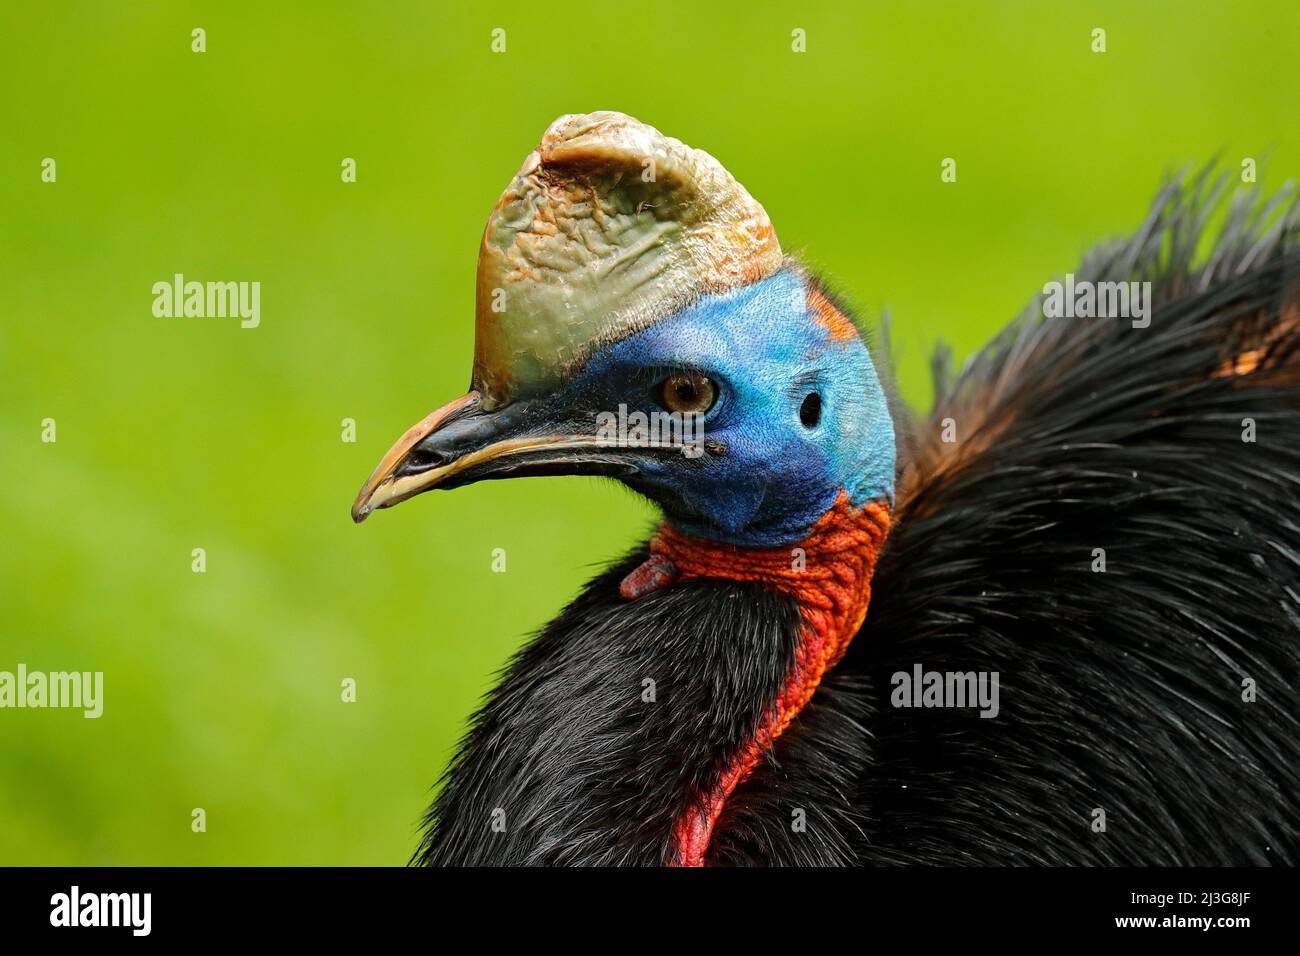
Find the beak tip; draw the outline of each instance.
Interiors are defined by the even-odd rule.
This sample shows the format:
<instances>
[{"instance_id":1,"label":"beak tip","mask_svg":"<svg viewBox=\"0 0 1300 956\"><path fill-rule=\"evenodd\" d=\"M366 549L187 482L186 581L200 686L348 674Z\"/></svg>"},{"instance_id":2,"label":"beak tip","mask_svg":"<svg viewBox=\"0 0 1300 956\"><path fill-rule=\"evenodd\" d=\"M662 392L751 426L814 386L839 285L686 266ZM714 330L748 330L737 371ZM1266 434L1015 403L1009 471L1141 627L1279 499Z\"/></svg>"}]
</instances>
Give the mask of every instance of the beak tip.
<instances>
[{"instance_id":1,"label":"beak tip","mask_svg":"<svg viewBox=\"0 0 1300 956\"><path fill-rule=\"evenodd\" d=\"M472 390L465 395L435 410L409 429L388 451L362 487L351 508L351 518L359 525L377 508L387 508L419 492L410 490L399 493L393 474L407 454L422 440L438 429L450 418L468 406L472 406L479 401L479 392ZM428 474L433 475L438 469L432 469Z\"/></svg>"}]
</instances>

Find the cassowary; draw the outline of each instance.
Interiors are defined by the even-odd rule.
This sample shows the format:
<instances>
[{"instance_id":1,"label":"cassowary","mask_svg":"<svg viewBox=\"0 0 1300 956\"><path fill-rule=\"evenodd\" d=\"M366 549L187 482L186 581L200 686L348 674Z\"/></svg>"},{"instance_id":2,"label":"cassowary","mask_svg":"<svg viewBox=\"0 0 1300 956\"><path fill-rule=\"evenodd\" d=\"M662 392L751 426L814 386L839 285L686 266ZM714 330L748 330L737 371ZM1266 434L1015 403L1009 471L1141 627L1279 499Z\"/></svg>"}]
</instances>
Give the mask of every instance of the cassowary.
<instances>
[{"instance_id":1,"label":"cassowary","mask_svg":"<svg viewBox=\"0 0 1300 956\"><path fill-rule=\"evenodd\" d=\"M428 490L525 475L608 475L656 502L665 519L648 542L597 578L514 659L475 717L431 807L416 861L426 864L1247 864L1300 861L1300 276L1294 202L1220 201L1223 179L1173 180L1135 237L1097 250L1072 274L1070 318L1036 300L954 377L937 361L934 413L916 419L894 398L884 348L873 356L857 327L805 266L783 255L765 210L710 156L617 112L559 118L494 207L481 243L472 390L414 425L381 460L352 507L355 521ZM1129 289L1152 308L1145 319L1114 314Z\"/></svg>"}]
</instances>

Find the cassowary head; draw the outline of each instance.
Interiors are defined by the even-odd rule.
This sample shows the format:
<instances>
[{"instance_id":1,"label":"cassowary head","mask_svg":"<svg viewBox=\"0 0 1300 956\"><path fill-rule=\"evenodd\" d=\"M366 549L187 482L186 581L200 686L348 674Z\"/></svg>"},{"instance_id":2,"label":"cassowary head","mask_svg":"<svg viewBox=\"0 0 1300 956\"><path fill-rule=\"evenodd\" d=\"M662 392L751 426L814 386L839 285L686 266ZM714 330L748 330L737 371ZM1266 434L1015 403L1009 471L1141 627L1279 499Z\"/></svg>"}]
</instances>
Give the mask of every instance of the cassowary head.
<instances>
[{"instance_id":1,"label":"cassowary head","mask_svg":"<svg viewBox=\"0 0 1300 956\"><path fill-rule=\"evenodd\" d=\"M863 338L801 267L784 258L765 210L711 157L617 112L565 116L553 123L494 208L484 233L478 266L476 345L471 391L413 425L389 451L361 489L352 510L355 521L431 489L524 475L587 474L611 476L660 503L672 525L691 535L737 545L772 546L797 543L842 494L855 504L893 499L894 434L882 389Z\"/></svg>"}]
</instances>

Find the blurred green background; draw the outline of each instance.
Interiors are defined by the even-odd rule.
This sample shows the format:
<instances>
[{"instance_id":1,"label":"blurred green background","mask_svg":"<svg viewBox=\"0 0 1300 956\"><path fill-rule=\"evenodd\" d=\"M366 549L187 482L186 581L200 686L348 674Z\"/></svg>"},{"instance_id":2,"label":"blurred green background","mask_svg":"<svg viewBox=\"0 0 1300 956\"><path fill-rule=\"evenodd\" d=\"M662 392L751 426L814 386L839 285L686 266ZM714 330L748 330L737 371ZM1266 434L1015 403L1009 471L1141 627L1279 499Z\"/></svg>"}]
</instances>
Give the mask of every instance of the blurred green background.
<instances>
[{"instance_id":1,"label":"blurred green background","mask_svg":"<svg viewBox=\"0 0 1300 956\"><path fill-rule=\"evenodd\" d=\"M594 569L645 534L653 514L619 487L587 478L501 482L425 497L356 528L347 515L353 495L390 442L427 411L465 390L471 357L475 252L488 210L549 122L561 113L617 108L713 153L765 204L787 249L802 252L872 322L891 307L905 396L927 403L926 356L939 336L967 355L1094 242L1136 226L1163 174L1188 162L1262 160L1261 189L1300 169L1297 66L1300 8L1294 1L1214 3L704 3L663 0L650 4L6 3L0 13L0 614L0 669L103 670L105 716L89 721L76 711L0 710L0 864L403 864L415 844L416 822L474 704L513 649L566 602ZM234 319L155 319L150 286L179 272L192 279L261 281L261 327L245 331ZM941 158L957 158L958 183L940 183ZM1107 53L1090 52L1092 28L1107 29ZM342 158L357 159L358 182L341 183ZM207 833L190 832L193 807L207 810ZM507 574L491 573L492 549L507 550ZM42 419L57 420L57 443L40 442ZM193 548L206 548L207 573L191 572ZM357 702L341 702L340 681L357 680ZM43 158L57 160L57 183L41 182ZM207 52L191 52L192 28L206 29ZM806 30L807 53L791 52L792 29ZM492 29L506 29L506 53L491 52ZM357 442L341 441L342 419L356 419Z\"/></svg>"}]
</instances>

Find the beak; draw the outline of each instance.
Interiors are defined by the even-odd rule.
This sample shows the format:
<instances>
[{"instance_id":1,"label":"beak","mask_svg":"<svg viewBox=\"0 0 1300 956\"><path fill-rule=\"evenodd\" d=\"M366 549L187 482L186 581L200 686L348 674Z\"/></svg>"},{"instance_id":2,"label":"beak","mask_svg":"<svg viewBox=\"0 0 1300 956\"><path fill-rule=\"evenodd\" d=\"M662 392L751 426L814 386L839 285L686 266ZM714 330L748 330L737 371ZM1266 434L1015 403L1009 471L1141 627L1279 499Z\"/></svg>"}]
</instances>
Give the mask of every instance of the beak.
<instances>
[{"instance_id":1,"label":"beak","mask_svg":"<svg viewBox=\"0 0 1300 956\"><path fill-rule=\"evenodd\" d=\"M421 493L437 488L450 489L482 480L535 475L580 474L626 477L639 471L634 461L597 439L594 424L571 421L557 422L542 403L520 401L486 412L478 392L473 391L432 412L411 428L389 449L361 489L351 509L352 519L360 524L373 510L390 507Z\"/></svg>"}]
</instances>

